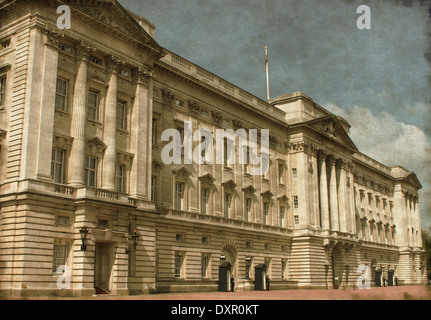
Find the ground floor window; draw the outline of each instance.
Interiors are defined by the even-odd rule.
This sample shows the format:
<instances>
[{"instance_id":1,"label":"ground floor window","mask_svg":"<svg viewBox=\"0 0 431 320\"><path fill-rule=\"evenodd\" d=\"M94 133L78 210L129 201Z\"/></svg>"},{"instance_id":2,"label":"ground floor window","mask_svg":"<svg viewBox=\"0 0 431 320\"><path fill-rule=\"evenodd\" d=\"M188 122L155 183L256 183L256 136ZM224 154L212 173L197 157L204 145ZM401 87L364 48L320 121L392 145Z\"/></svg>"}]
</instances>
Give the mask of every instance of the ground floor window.
<instances>
[{"instance_id":1,"label":"ground floor window","mask_svg":"<svg viewBox=\"0 0 431 320\"><path fill-rule=\"evenodd\" d=\"M53 257L53 267L52 269L53 273L57 273L58 267L66 265L67 257L67 245L59 244L54 244Z\"/></svg>"}]
</instances>

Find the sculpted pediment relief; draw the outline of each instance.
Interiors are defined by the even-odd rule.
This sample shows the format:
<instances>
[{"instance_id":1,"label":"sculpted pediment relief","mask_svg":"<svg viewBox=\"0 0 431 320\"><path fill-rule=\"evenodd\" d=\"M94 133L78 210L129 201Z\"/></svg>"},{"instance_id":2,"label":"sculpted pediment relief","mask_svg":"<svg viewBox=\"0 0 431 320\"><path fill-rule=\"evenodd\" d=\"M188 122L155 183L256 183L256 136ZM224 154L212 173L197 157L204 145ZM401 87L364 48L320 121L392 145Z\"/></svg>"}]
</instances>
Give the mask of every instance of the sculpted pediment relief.
<instances>
[{"instance_id":1,"label":"sculpted pediment relief","mask_svg":"<svg viewBox=\"0 0 431 320\"><path fill-rule=\"evenodd\" d=\"M355 151L359 151L358 150L354 143L339 121L334 115L328 116L312 120L304 123L316 131L332 140L333 140Z\"/></svg>"},{"instance_id":2,"label":"sculpted pediment relief","mask_svg":"<svg viewBox=\"0 0 431 320\"><path fill-rule=\"evenodd\" d=\"M108 27L127 35L149 47L150 47L162 53L163 49L158 45L156 41L135 19L128 11L115 1L93 1L83 6L81 1L75 0L77 1L69 1L69 3L72 7L93 18L102 24ZM87 24L94 24L90 20Z\"/></svg>"}]
</instances>

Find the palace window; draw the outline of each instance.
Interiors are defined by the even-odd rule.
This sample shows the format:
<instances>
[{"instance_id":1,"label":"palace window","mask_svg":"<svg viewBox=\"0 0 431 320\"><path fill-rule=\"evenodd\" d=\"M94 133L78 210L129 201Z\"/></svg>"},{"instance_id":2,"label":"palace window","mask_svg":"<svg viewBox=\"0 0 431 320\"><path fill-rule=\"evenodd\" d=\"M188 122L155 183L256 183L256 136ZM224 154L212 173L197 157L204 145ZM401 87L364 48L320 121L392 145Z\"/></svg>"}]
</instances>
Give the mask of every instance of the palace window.
<instances>
[{"instance_id":1,"label":"palace window","mask_svg":"<svg viewBox=\"0 0 431 320\"><path fill-rule=\"evenodd\" d=\"M245 277L246 279L250 279L251 277L250 275L252 262L251 259L252 261L251 257L246 257L245 266Z\"/></svg>"},{"instance_id":2,"label":"palace window","mask_svg":"<svg viewBox=\"0 0 431 320\"><path fill-rule=\"evenodd\" d=\"M298 215L294 215L294 224L299 224L299 216Z\"/></svg>"},{"instance_id":3,"label":"palace window","mask_svg":"<svg viewBox=\"0 0 431 320\"><path fill-rule=\"evenodd\" d=\"M64 80L60 79L57 79L56 89L55 108L56 110L65 111L67 110L67 102L68 86L68 82Z\"/></svg>"},{"instance_id":4,"label":"palace window","mask_svg":"<svg viewBox=\"0 0 431 320\"><path fill-rule=\"evenodd\" d=\"M69 226L69 217L67 216L57 216L56 222L57 226Z\"/></svg>"},{"instance_id":5,"label":"palace window","mask_svg":"<svg viewBox=\"0 0 431 320\"><path fill-rule=\"evenodd\" d=\"M116 128L122 130L127 130L127 103L119 100L120 101L117 101L116 120Z\"/></svg>"},{"instance_id":6,"label":"palace window","mask_svg":"<svg viewBox=\"0 0 431 320\"><path fill-rule=\"evenodd\" d=\"M3 107L5 104L6 86L6 76L1 76L0 79L0 107Z\"/></svg>"},{"instance_id":7,"label":"palace window","mask_svg":"<svg viewBox=\"0 0 431 320\"><path fill-rule=\"evenodd\" d=\"M287 263L286 259L282 259L281 264L281 277L282 279L286 279L286 275Z\"/></svg>"},{"instance_id":8,"label":"palace window","mask_svg":"<svg viewBox=\"0 0 431 320\"><path fill-rule=\"evenodd\" d=\"M182 276L183 258L183 257L182 253L178 252L175 252L174 261L174 277L179 278Z\"/></svg>"},{"instance_id":9,"label":"palace window","mask_svg":"<svg viewBox=\"0 0 431 320\"><path fill-rule=\"evenodd\" d=\"M63 150L55 149L52 150L51 167L51 176L53 179L55 183L63 184L64 182L64 163L65 159Z\"/></svg>"},{"instance_id":10,"label":"palace window","mask_svg":"<svg viewBox=\"0 0 431 320\"><path fill-rule=\"evenodd\" d=\"M201 214L207 214L207 208L209 197L209 189L205 188L201 188Z\"/></svg>"},{"instance_id":11,"label":"palace window","mask_svg":"<svg viewBox=\"0 0 431 320\"><path fill-rule=\"evenodd\" d=\"M263 223L266 224L268 223L269 205L269 203L268 202L264 202L263 205Z\"/></svg>"},{"instance_id":12,"label":"palace window","mask_svg":"<svg viewBox=\"0 0 431 320\"><path fill-rule=\"evenodd\" d=\"M207 278L207 271L209 263L209 258L207 254L202 254L201 259L201 277L203 278Z\"/></svg>"},{"instance_id":13,"label":"palace window","mask_svg":"<svg viewBox=\"0 0 431 320\"><path fill-rule=\"evenodd\" d=\"M182 210L183 204L184 187L184 183L176 182L175 187L174 206L175 209L178 210Z\"/></svg>"},{"instance_id":14,"label":"palace window","mask_svg":"<svg viewBox=\"0 0 431 320\"><path fill-rule=\"evenodd\" d=\"M125 191L125 183L126 169L125 165L117 164L115 170L115 177L116 187L116 191L122 193Z\"/></svg>"},{"instance_id":15,"label":"palace window","mask_svg":"<svg viewBox=\"0 0 431 320\"><path fill-rule=\"evenodd\" d=\"M152 144L153 146L157 145L157 119L153 118L152 121Z\"/></svg>"},{"instance_id":16,"label":"palace window","mask_svg":"<svg viewBox=\"0 0 431 320\"><path fill-rule=\"evenodd\" d=\"M87 186L92 187L96 187L97 177L97 158L87 157L85 159L85 182Z\"/></svg>"},{"instance_id":17,"label":"palace window","mask_svg":"<svg viewBox=\"0 0 431 320\"><path fill-rule=\"evenodd\" d=\"M294 196L293 198L294 208L298 208L299 207L299 203L298 196Z\"/></svg>"},{"instance_id":18,"label":"palace window","mask_svg":"<svg viewBox=\"0 0 431 320\"><path fill-rule=\"evenodd\" d=\"M280 206L280 226L282 227L284 226L285 212L285 206Z\"/></svg>"},{"instance_id":19,"label":"palace window","mask_svg":"<svg viewBox=\"0 0 431 320\"><path fill-rule=\"evenodd\" d=\"M66 265L67 257L67 245L58 244L54 244L53 253L53 260L52 269L53 273L57 273L58 267Z\"/></svg>"},{"instance_id":20,"label":"palace window","mask_svg":"<svg viewBox=\"0 0 431 320\"><path fill-rule=\"evenodd\" d=\"M283 184L284 182L284 166L283 164L279 164L278 167L278 180L279 184Z\"/></svg>"},{"instance_id":21,"label":"palace window","mask_svg":"<svg viewBox=\"0 0 431 320\"><path fill-rule=\"evenodd\" d=\"M87 115L88 119L96 121L98 121L99 115L98 104L99 106L99 93L91 90L88 95L88 113Z\"/></svg>"},{"instance_id":22,"label":"palace window","mask_svg":"<svg viewBox=\"0 0 431 320\"><path fill-rule=\"evenodd\" d=\"M157 176L152 176L151 179L151 201L157 201L157 195L156 197L157 191Z\"/></svg>"},{"instance_id":23,"label":"palace window","mask_svg":"<svg viewBox=\"0 0 431 320\"><path fill-rule=\"evenodd\" d=\"M245 221L249 221L250 220L251 204L251 198L245 198L245 212L244 219Z\"/></svg>"},{"instance_id":24,"label":"palace window","mask_svg":"<svg viewBox=\"0 0 431 320\"><path fill-rule=\"evenodd\" d=\"M297 178L297 168L292 168L292 178Z\"/></svg>"},{"instance_id":25,"label":"palace window","mask_svg":"<svg viewBox=\"0 0 431 320\"><path fill-rule=\"evenodd\" d=\"M229 218L230 217L231 201L232 195L228 193L225 193L224 196L224 216L225 218Z\"/></svg>"}]
</instances>

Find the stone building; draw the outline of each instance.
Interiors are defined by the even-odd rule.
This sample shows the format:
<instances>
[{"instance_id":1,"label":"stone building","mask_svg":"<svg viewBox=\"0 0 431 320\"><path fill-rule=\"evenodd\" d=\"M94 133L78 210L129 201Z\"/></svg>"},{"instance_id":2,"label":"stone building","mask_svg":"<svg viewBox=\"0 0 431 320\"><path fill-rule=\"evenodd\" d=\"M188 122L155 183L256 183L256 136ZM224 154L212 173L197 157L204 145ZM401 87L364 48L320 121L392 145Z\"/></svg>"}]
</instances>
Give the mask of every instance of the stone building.
<instances>
[{"instance_id":1,"label":"stone building","mask_svg":"<svg viewBox=\"0 0 431 320\"><path fill-rule=\"evenodd\" d=\"M125 9L116 0L68 1L0 0L0 204L0 291L2 296L68 295L83 296L105 291L117 294L219 290L220 265L226 266L235 280L235 290L255 290L257 276L270 279L272 288L353 288L360 276L359 267L370 271L371 285L380 285L384 278L391 286L397 277L399 284L422 284L426 278L417 191L422 187L415 174L399 166L386 166L362 154L351 140L347 121L327 111L303 93L297 92L264 101L159 45L154 36L154 26L147 20ZM235 144L233 164L165 163L162 154L168 142L161 139L165 129L176 129L184 137L188 132L187 122L194 131L204 128L213 133L218 129L246 131L269 129L269 171L258 176L250 173L255 164L239 164L240 146ZM65 2L71 8L72 28L59 30L57 8ZM215 145L210 151L215 158L218 150ZM194 148L201 142L192 140L190 145ZM181 159L185 160L186 138Z\"/></svg>"}]
</instances>

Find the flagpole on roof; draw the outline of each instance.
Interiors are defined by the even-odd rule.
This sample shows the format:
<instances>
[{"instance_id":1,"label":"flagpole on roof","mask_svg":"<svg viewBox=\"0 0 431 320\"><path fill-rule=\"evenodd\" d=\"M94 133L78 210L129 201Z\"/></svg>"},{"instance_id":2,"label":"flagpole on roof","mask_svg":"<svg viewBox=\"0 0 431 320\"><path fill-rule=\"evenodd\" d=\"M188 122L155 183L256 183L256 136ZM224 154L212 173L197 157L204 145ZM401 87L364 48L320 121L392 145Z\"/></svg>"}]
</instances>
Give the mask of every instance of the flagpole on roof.
<instances>
[{"instance_id":1,"label":"flagpole on roof","mask_svg":"<svg viewBox=\"0 0 431 320\"><path fill-rule=\"evenodd\" d=\"M269 82L269 75L268 58L268 48L269 47L265 46L265 53L266 57L265 62L266 81L267 81L267 97L268 101L270 99Z\"/></svg>"}]
</instances>

